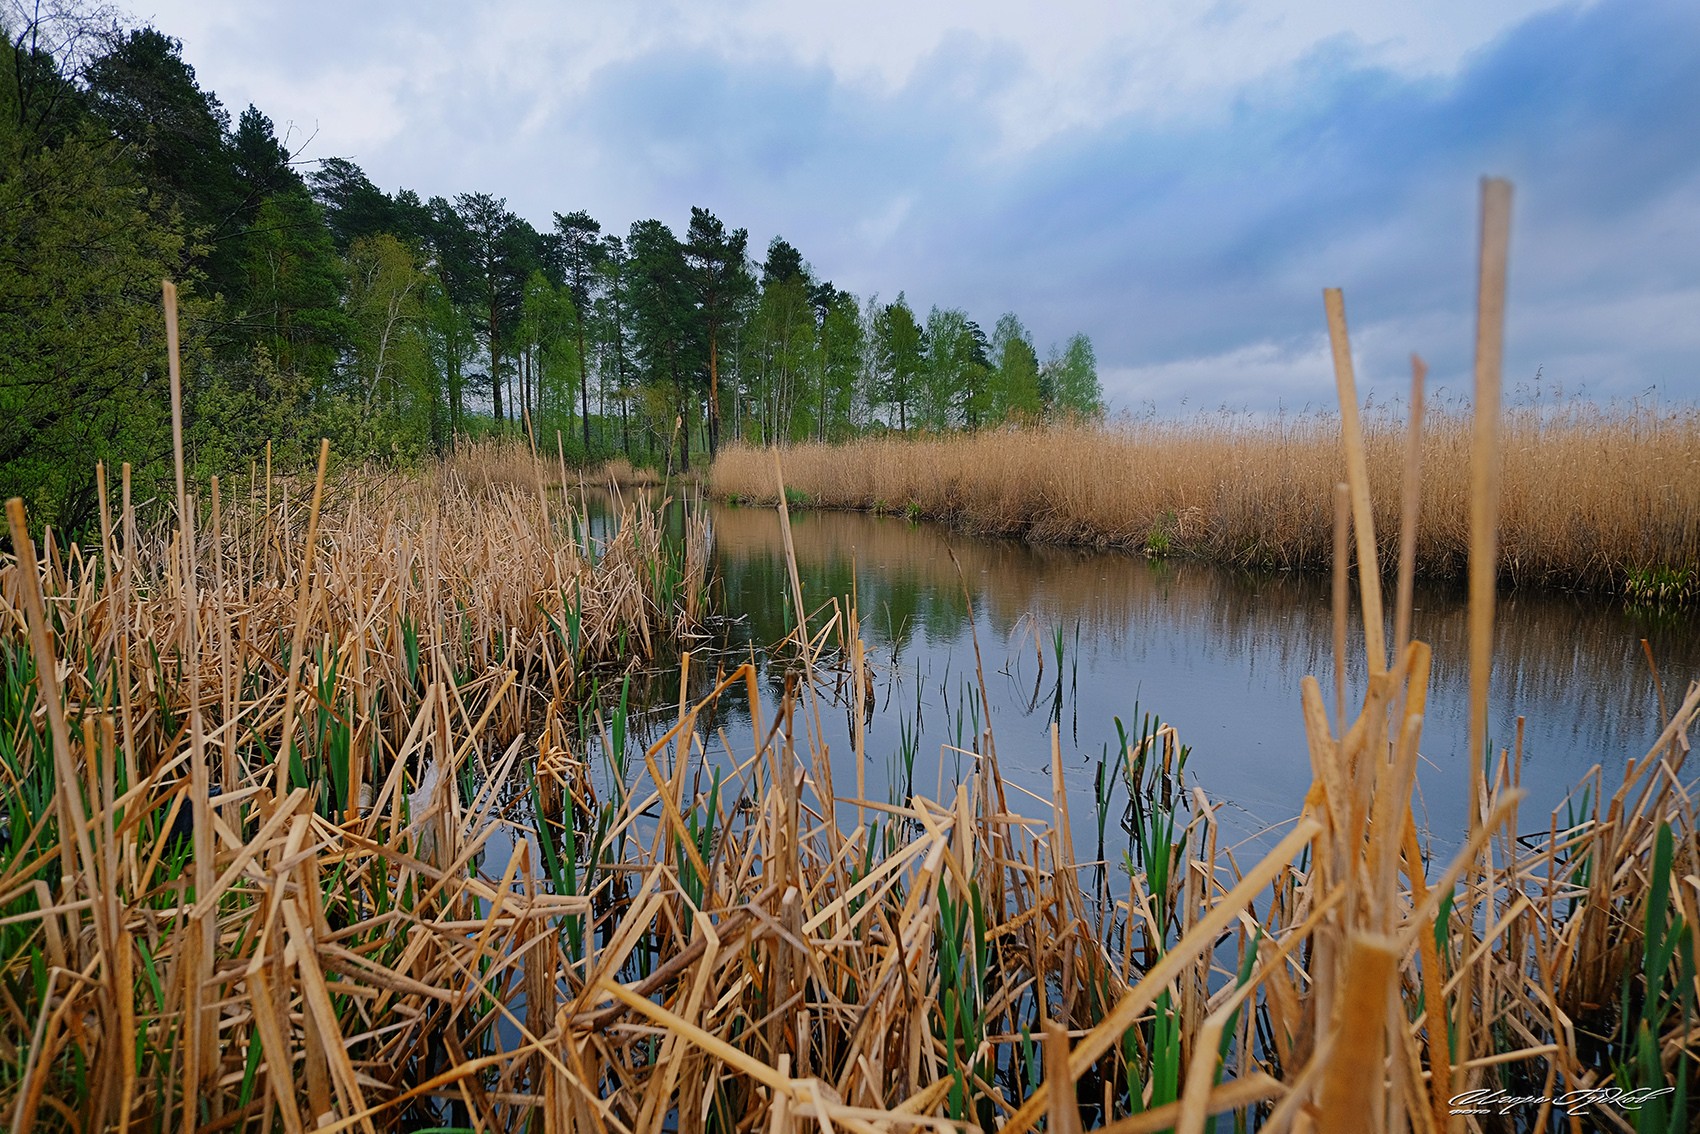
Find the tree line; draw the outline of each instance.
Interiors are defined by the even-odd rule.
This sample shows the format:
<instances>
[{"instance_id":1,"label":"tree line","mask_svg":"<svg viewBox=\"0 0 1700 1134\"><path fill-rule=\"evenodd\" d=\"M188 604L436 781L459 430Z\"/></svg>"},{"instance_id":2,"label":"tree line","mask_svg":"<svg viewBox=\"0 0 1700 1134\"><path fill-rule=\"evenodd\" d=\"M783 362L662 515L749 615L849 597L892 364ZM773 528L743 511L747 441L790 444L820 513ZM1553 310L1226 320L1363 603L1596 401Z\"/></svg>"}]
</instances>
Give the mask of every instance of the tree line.
<instances>
[{"instance_id":1,"label":"tree line","mask_svg":"<svg viewBox=\"0 0 1700 1134\"><path fill-rule=\"evenodd\" d=\"M1013 420L1099 413L1101 397L1091 342L1081 334L1042 358L1017 315L1002 314L989 334L963 310L857 297L825 280L790 242L775 236L758 261L745 228L730 229L709 210L694 207L683 235L652 218L611 233L586 211L557 212L542 230L485 191L425 199L409 189L387 194L346 158L300 162L270 120L252 104L234 118L198 81L177 40L152 27L125 27L109 14L7 2L0 16L9 49L0 54L0 493L25 496L38 518L75 529L95 516L94 462L130 461L144 481L167 468L171 447L158 281L176 278L183 302L187 450L201 475L243 469L269 441L278 464L302 463L325 435L347 459L407 459L449 448L463 437L526 431L578 461L615 455L683 470L729 441L764 444L841 439L872 430L973 430Z\"/></svg>"}]
</instances>

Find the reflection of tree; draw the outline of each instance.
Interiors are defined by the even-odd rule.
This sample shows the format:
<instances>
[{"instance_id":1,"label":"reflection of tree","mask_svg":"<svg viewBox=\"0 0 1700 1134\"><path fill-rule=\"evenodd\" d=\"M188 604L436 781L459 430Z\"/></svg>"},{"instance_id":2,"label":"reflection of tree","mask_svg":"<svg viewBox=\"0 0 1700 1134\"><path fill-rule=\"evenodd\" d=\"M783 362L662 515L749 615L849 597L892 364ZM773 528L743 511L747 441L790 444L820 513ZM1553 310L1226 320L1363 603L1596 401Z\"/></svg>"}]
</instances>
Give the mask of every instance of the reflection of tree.
<instances>
[{"instance_id":1,"label":"reflection of tree","mask_svg":"<svg viewBox=\"0 0 1700 1134\"><path fill-rule=\"evenodd\" d=\"M811 610L856 591L865 640L896 671L912 651L950 657L967 636L963 581L972 595L988 677L1002 669L1008 677L988 683L996 700L1024 709L1034 696L1036 642L1046 659L1039 703L1048 707L1055 677L1052 632L1065 628L1069 669L1115 681L1144 663L1236 667L1295 688L1302 674L1330 675L1333 655L1328 579L1299 573L1250 574L1195 563L956 537L936 526L853 513L807 512L794 516L793 535L806 604ZM1496 627L1495 705L1527 715L1550 736L1565 734L1609 762L1653 731L1654 699L1639 640L1649 638L1669 695L1700 674L1700 644L1684 619L1658 619L1572 596L1516 592L1502 596ZM789 632L788 578L777 517L770 508L716 508L713 516L720 601L734 622L728 647L742 662L752 646L765 671L765 650ZM1434 711L1463 702L1468 680L1464 598L1441 585L1419 588L1414 631L1434 648ZM658 704L677 704L677 671L657 686ZM1360 687L1365 675L1358 661L1350 674ZM940 681L929 665L918 681ZM1623 696L1624 689L1645 691L1640 699Z\"/></svg>"},{"instance_id":2,"label":"reflection of tree","mask_svg":"<svg viewBox=\"0 0 1700 1134\"><path fill-rule=\"evenodd\" d=\"M855 513L815 512L793 528L799 570L810 605L847 593L853 573L867 640L899 655L920 625L940 645L965 633L964 579L983 624L1004 639L1004 652L982 637L988 668L1031 667L1035 633L1048 655L1052 628L1079 624L1083 671L1109 651L1165 649L1184 637L1187 651L1206 663L1234 662L1291 676L1331 673L1333 655L1327 578L1294 572L1254 574L1183 561L1149 561L1124 555L955 536L938 527ZM1649 638L1669 692L1700 675L1700 641L1679 621L1662 623L1605 603L1559 594L1512 593L1502 598L1496 626L1496 704L1573 722L1576 738L1610 753L1646 731L1652 717L1651 681L1638 643ZM718 508L714 516L717 550L730 612L749 615L757 642L774 642L785 632L777 601L787 593L778 518L769 508ZM1462 698L1467 685L1464 596L1441 585L1419 587L1413 630L1434 648L1433 691L1438 698ZM1646 689L1645 703L1622 695L1624 689ZM1351 675L1362 681L1361 663Z\"/></svg>"}]
</instances>

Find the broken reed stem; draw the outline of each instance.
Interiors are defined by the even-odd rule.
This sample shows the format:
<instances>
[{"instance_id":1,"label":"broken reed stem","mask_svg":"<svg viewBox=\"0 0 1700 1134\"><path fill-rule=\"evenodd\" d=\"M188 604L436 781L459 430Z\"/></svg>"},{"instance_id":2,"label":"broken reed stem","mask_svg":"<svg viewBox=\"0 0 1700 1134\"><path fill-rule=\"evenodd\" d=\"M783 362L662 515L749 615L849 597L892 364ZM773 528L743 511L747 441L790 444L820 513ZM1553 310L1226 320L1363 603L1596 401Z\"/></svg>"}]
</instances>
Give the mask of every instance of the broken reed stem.
<instances>
[{"instance_id":1,"label":"broken reed stem","mask_svg":"<svg viewBox=\"0 0 1700 1134\"><path fill-rule=\"evenodd\" d=\"M1332 597L1332 615L1334 658L1335 718L1340 735L1344 736L1347 728L1346 719L1347 630L1349 598L1349 488L1344 482L1335 485L1334 502Z\"/></svg>"},{"instance_id":2,"label":"broken reed stem","mask_svg":"<svg viewBox=\"0 0 1700 1134\"><path fill-rule=\"evenodd\" d=\"M177 498L180 583L186 616L179 651L187 659L189 703L191 836L194 850L194 882L197 895L207 894L213 882L213 868L210 775L207 761L200 681L201 649L197 533L192 501L186 489L181 362L179 342L177 289L170 280L161 282L171 397L174 468ZM213 929L202 919L192 919L188 928L193 962L184 967L186 1056L183 1065L183 1098L199 1098L201 1084L216 1071L216 1009L206 1001L215 960ZM213 1115L220 1111L215 1101Z\"/></svg>"},{"instance_id":3,"label":"broken reed stem","mask_svg":"<svg viewBox=\"0 0 1700 1134\"><path fill-rule=\"evenodd\" d=\"M1320 1094L1320 1129L1327 1131L1365 1130L1378 1132L1384 1129L1385 1075L1387 992L1396 975L1401 954L1391 940L1378 934L1355 934L1349 939L1343 964L1344 984L1337 1006L1338 1019L1331 1048L1332 1056L1324 1071Z\"/></svg>"},{"instance_id":4,"label":"broken reed stem","mask_svg":"<svg viewBox=\"0 0 1700 1134\"><path fill-rule=\"evenodd\" d=\"M319 523L330 447L328 438L321 440L297 595L290 654L286 663L287 670L282 738L276 757L273 786L275 799L280 803L288 792L293 743L297 724L295 706L302 669L309 623L314 607L314 565Z\"/></svg>"},{"instance_id":5,"label":"broken reed stem","mask_svg":"<svg viewBox=\"0 0 1700 1134\"><path fill-rule=\"evenodd\" d=\"M1366 648L1371 676L1384 672L1387 665L1379 574L1362 426L1360 419L1342 291L1330 287L1324 294L1341 417L1341 429L1356 538Z\"/></svg>"},{"instance_id":6,"label":"broken reed stem","mask_svg":"<svg viewBox=\"0 0 1700 1134\"><path fill-rule=\"evenodd\" d=\"M1474 425L1472 442L1469 576L1470 704L1470 767L1472 800L1479 799L1483 788L1495 599L1497 522L1500 467L1499 440L1503 338L1512 186L1508 181L1484 178L1481 188L1481 222L1475 362ZM1472 817L1479 813L1479 805L1471 806Z\"/></svg>"},{"instance_id":7,"label":"broken reed stem","mask_svg":"<svg viewBox=\"0 0 1700 1134\"><path fill-rule=\"evenodd\" d=\"M1471 470L1469 590L1470 709L1469 714L1469 810L1472 836L1478 832L1487 791L1485 772L1496 580L1501 371L1511 196L1510 182L1488 178L1481 185L1481 214ZM1470 1064L1477 1018L1472 1008L1476 965L1462 967L1454 1014L1457 1065ZM1473 862L1465 880L1464 925L1473 927L1479 894L1475 883L1477 871ZM1462 1130L1464 1117L1454 1114L1449 1125L1454 1134ZM1484 884L1490 873L1485 860L1479 873ZM1481 840L1482 854L1487 854L1486 840Z\"/></svg>"},{"instance_id":8,"label":"broken reed stem","mask_svg":"<svg viewBox=\"0 0 1700 1134\"><path fill-rule=\"evenodd\" d=\"M1427 366L1414 352L1411 357L1412 374L1405 456L1402 479L1400 538L1397 574L1394 640L1394 656L1401 654L1409 641L1413 606L1418 523L1421 499L1422 463L1422 434Z\"/></svg>"}]
</instances>

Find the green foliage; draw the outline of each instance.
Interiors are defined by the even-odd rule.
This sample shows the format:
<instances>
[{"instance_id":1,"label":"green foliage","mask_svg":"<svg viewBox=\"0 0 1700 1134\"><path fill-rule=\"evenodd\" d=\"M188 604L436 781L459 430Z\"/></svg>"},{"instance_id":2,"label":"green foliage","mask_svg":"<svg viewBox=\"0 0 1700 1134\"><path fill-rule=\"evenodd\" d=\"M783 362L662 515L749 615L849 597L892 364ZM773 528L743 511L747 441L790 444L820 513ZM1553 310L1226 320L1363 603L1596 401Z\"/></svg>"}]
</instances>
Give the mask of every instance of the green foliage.
<instances>
[{"instance_id":1,"label":"green foliage","mask_svg":"<svg viewBox=\"0 0 1700 1134\"><path fill-rule=\"evenodd\" d=\"M898 429L909 429L908 409L915 399L923 361L923 332L907 303L904 294L900 293L896 302L881 309L874 318L875 391L878 403L896 411Z\"/></svg>"},{"instance_id":2,"label":"green foliage","mask_svg":"<svg viewBox=\"0 0 1700 1134\"><path fill-rule=\"evenodd\" d=\"M817 360L818 341L808 279L800 274L773 274L766 277L744 337L745 352L742 364L746 385L743 409L747 434L763 443L806 440L817 434L818 400L810 397Z\"/></svg>"},{"instance_id":3,"label":"green foliage","mask_svg":"<svg viewBox=\"0 0 1700 1134\"><path fill-rule=\"evenodd\" d=\"M96 507L94 462L134 462L145 487L169 448L169 404L159 280L174 273L186 244L175 219L150 214L148 194L116 144L81 129L57 146L38 146L10 115L0 115L0 264L0 496L23 495L33 521L77 529L91 522ZM189 357L198 357L200 341L192 318L205 306L188 298Z\"/></svg>"},{"instance_id":4,"label":"green foliage","mask_svg":"<svg viewBox=\"0 0 1700 1134\"><path fill-rule=\"evenodd\" d=\"M1052 351L1040 372L1039 381L1041 401L1047 414L1060 417L1092 418L1103 412L1102 390L1097 373L1095 352L1089 339L1082 333L1071 338L1062 352Z\"/></svg>"},{"instance_id":5,"label":"green foliage","mask_svg":"<svg viewBox=\"0 0 1700 1134\"><path fill-rule=\"evenodd\" d=\"M741 228L728 233L720 220L708 211L694 206L683 252L699 302L698 310L707 352L708 375L706 403L708 412L708 446L711 457L718 448L722 401L719 377L725 342L734 334L741 310L754 290L754 280L747 267L747 230Z\"/></svg>"},{"instance_id":6,"label":"green foliage","mask_svg":"<svg viewBox=\"0 0 1700 1134\"><path fill-rule=\"evenodd\" d=\"M991 1124L981 1119L983 1101L990 1110L989 1100L982 1100L975 1081L991 1081L986 1057L977 1055L986 1037L984 990L988 976L989 956L984 902L977 882L970 881L967 893L960 899L953 899L943 878L938 887L937 963L938 1001L941 1011L937 1036L944 1044L953 1079L948 1095L950 1118L959 1123L979 1121L989 1130Z\"/></svg>"},{"instance_id":7,"label":"green foliage","mask_svg":"<svg viewBox=\"0 0 1700 1134\"><path fill-rule=\"evenodd\" d=\"M1030 336L1014 313L1006 313L997 321L991 341L991 350L995 368L992 378L992 402L989 415L992 421L1035 417L1041 413L1039 360Z\"/></svg>"},{"instance_id":8,"label":"green foliage","mask_svg":"<svg viewBox=\"0 0 1700 1134\"><path fill-rule=\"evenodd\" d=\"M1635 1115L1638 1130L1659 1132L1688 1130L1689 1071L1680 1058L1674 1077L1665 1070L1660 1038L1671 1033L1671 1023L1680 1021L1679 1035L1688 1033L1695 1019L1696 931L1680 913L1673 913L1671 896L1674 854L1673 833L1668 823L1661 823L1656 835L1643 922L1642 963L1638 988L1632 985L1627 971L1620 1006L1622 1035L1616 1080L1626 1088L1644 1093L1648 1098Z\"/></svg>"},{"instance_id":9,"label":"green foliage","mask_svg":"<svg viewBox=\"0 0 1700 1134\"><path fill-rule=\"evenodd\" d=\"M1174 541L1178 533L1176 513L1171 510L1163 513L1147 532L1144 546L1148 556L1158 558L1168 555L1174 549Z\"/></svg>"},{"instance_id":10,"label":"green foliage","mask_svg":"<svg viewBox=\"0 0 1700 1134\"><path fill-rule=\"evenodd\" d=\"M244 261L246 306L244 320L257 345L264 347L281 372L301 375L316 386L328 383L337 359L349 336L350 318L340 303L345 283L344 266L336 254L319 206L303 191L294 190L266 198L258 210L254 226L246 236Z\"/></svg>"},{"instance_id":11,"label":"green foliage","mask_svg":"<svg viewBox=\"0 0 1700 1134\"><path fill-rule=\"evenodd\" d=\"M273 469L310 467L323 436L342 460L410 460L486 433L518 435L527 419L542 449L556 433L563 454L582 463L621 452L638 464L683 471L727 437L763 443L846 439L869 429L973 429L1050 411L1091 414L1100 402L1090 345L1080 336L1042 369L1020 320L1006 313L990 341L964 310L934 307L924 328L903 293L891 304L861 300L817 275L795 245L775 237L756 272L746 232L697 207L682 241L659 220L638 221L622 241L584 211L556 212L545 236L487 191L432 198L380 190L352 160L324 157L310 172L258 106L233 116L199 81L178 40L155 28L108 28L106 12L14 7L0 69L0 363L0 492L25 496L33 520L78 529L94 519L94 461L130 462L143 498L169 486L172 445L158 282L178 283L182 324L186 442L194 478L240 473L270 444Z\"/></svg>"},{"instance_id":12,"label":"green foliage","mask_svg":"<svg viewBox=\"0 0 1700 1134\"><path fill-rule=\"evenodd\" d=\"M631 333L643 374L651 392L649 419L658 424L669 446L676 441L678 449L677 471L688 471L697 377L705 372L707 346L693 301L694 289L682 245L662 221L647 220L634 223L629 234L628 295L631 313Z\"/></svg>"},{"instance_id":13,"label":"green foliage","mask_svg":"<svg viewBox=\"0 0 1700 1134\"><path fill-rule=\"evenodd\" d=\"M1679 604L1700 599L1700 573L1692 569L1663 566L1629 568L1624 581L1624 595L1633 602L1656 604Z\"/></svg>"}]
</instances>

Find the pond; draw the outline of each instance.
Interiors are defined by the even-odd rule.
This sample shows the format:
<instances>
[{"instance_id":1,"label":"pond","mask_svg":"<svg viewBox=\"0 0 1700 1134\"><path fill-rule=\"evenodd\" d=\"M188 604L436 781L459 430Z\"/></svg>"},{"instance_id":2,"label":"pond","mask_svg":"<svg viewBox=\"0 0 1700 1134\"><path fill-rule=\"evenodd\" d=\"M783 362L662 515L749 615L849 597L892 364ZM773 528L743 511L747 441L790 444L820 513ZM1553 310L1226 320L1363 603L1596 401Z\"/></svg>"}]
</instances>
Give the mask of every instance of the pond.
<instances>
[{"instance_id":1,"label":"pond","mask_svg":"<svg viewBox=\"0 0 1700 1134\"><path fill-rule=\"evenodd\" d=\"M792 511L793 539L805 605L811 613L854 592L874 677L863 774L869 799L900 798L911 780L917 793L947 800L983 718L989 720L1005 780L1032 795L1014 808L1047 817L1051 806L1051 728L1058 729L1078 847L1086 859L1098 761L1119 750L1116 718L1137 736L1143 714L1156 714L1191 749L1186 782L1204 788L1228 831L1255 842L1297 815L1312 777L1298 700L1302 677L1315 674L1332 709L1334 656L1329 579L1298 573L1247 573L1201 563L975 538L936 525L858 513ZM1546 829L1548 813L1599 763L1609 790L1627 759L1643 755L1662 729L1655 683L1641 640L1646 639L1672 705L1700 672L1700 640L1691 611L1647 610L1561 593L1502 593L1496 619L1490 733L1495 752L1512 747L1522 718L1523 830ZM707 675L753 658L765 696L776 700L795 653L771 653L794 622L779 518L775 509L715 504L711 507L716 603L728 619L694 664ZM1412 629L1434 652L1417 806L1437 847L1457 846L1467 825L1467 616L1462 589L1427 583L1418 587ZM845 684L825 675L820 716L839 796L853 796L852 721ZM677 716L677 678L662 674L651 727L664 728ZM1354 623L1347 672L1349 698L1361 698L1365 680L1361 628ZM748 748L748 710L730 697L715 724ZM610 522L607 502L590 498L593 534ZM976 639L989 707L980 706ZM817 631L831 611L809 619Z\"/></svg>"}]
</instances>

